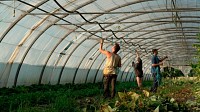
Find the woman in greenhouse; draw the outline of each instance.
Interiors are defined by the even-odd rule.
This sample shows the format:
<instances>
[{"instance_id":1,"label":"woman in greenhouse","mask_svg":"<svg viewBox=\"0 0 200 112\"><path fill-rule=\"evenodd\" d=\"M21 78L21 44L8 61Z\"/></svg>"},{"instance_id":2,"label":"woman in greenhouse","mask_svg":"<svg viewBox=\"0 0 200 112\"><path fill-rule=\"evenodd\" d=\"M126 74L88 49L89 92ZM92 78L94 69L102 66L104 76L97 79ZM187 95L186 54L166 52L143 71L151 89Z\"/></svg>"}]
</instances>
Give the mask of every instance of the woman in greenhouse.
<instances>
[{"instance_id":1,"label":"woman in greenhouse","mask_svg":"<svg viewBox=\"0 0 200 112\"><path fill-rule=\"evenodd\" d=\"M158 55L158 49L153 49L152 52L153 53L152 60L151 59L152 65L151 72L154 80L153 85L150 90L150 92L156 92L157 91L157 87L158 87L161 81L160 70L160 65L163 65L163 61L167 58L169 58L167 56L163 57L165 58L159 59L157 55Z\"/></svg>"},{"instance_id":2,"label":"woman in greenhouse","mask_svg":"<svg viewBox=\"0 0 200 112\"><path fill-rule=\"evenodd\" d=\"M137 83L139 88L143 87L142 86L142 80L143 74L142 65L142 61L137 50L135 50L136 52L136 63L133 62L132 65L134 68L134 69L136 76Z\"/></svg>"},{"instance_id":3,"label":"woman in greenhouse","mask_svg":"<svg viewBox=\"0 0 200 112\"><path fill-rule=\"evenodd\" d=\"M120 49L119 43L118 45L117 43L112 47L112 51L111 52L106 50L101 49L103 48L103 44L104 40L102 38L100 42L100 46L99 50L102 54L106 55L106 61L103 72L104 80L103 79L104 87L104 98L109 98L109 97L113 98L115 95L116 90L115 89L116 82L117 76L118 68L121 67L121 58L117 53ZM111 93L109 87L111 84Z\"/></svg>"}]
</instances>

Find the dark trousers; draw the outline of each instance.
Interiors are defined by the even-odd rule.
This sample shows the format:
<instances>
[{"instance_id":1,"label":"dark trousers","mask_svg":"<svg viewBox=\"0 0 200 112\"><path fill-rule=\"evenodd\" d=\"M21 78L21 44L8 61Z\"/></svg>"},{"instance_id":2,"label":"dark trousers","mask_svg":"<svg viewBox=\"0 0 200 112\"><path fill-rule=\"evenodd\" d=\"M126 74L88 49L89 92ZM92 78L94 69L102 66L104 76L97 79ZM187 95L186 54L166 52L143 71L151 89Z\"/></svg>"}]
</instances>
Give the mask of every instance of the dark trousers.
<instances>
[{"instance_id":1,"label":"dark trousers","mask_svg":"<svg viewBox=\"0 0 200 112\"><path fill-rule=\"evenodd\" d=\"M115 88L116 84L117 75L109 74L111 75L108 75L104 76L103 85L104 83L104 94L103 94L105 98L109 97L113 98L115 96L116 90ZM110 84L111 86L111 93L110 90Z\"/></svg>"},{"instance_id":2,"label":"dark trousers","mask_svg":"<svg viewBox=\"0 0 200 112\"><path fill-rule=\"evenodd\" d=\"M156 76L156 73L153 73L153 86L152 86L150 91L152 92L156 92L158 87L158 80Z\"/></svg>"}]
</instances>

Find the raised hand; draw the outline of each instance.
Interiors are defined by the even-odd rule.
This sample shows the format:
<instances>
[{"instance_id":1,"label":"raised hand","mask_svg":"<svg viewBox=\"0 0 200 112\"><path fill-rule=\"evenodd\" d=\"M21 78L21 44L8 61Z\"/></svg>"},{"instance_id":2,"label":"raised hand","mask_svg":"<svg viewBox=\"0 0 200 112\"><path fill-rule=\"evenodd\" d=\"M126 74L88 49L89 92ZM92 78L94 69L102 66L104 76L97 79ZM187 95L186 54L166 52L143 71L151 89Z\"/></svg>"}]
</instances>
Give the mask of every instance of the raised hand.
<instances>
[{"instance_id":1,"label":"raised hand","mask_svg":"<svg viewBox=\"0 0 200 112\"><path fill-rule=\"evenodd\" d=\"M100 41L100 43L103 43L104 41L103 37Z\"/></svg>"}]
</instances>

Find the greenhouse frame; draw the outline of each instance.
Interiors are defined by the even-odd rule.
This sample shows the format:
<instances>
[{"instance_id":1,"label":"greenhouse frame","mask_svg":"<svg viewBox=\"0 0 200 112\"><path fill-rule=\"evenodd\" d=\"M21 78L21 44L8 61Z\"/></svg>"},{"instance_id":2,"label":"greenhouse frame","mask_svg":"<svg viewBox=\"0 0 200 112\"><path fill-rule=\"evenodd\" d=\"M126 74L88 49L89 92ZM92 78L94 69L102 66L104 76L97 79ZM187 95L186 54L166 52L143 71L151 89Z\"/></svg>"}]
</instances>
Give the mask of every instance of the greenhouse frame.
<instances>
[{"instance_id":1,"label":"greenhouse frame","mask_svg":"<svg viewBox=\"0 0 200 112\"><path fill-rule=\"evenodd\" d=\"M100 40L102 37L105 41L104 48L109 51L114 43L119 43L121 47L119 54L121 56L122 66L118 74L117 81L124 82L135 80L135 75L132 63L135 59L135 50L139 51L143 62L144 80L149 80L151 77L151 65L152 49L159 49L159 57L169 56L169 58L164 62L164 66L168 66L178 68L186 75L191 70L190 63L197 63L197 51L192 44L200 44L197 35L199 33L200 13L200 0L0 0L0 75L0 87L10 87L22 85L28 86L34 84L49 84L53 85L70 83L74 84L102 82L103 78L102 72L106 57L99 52Z\"/></svg>"}]
</instances>

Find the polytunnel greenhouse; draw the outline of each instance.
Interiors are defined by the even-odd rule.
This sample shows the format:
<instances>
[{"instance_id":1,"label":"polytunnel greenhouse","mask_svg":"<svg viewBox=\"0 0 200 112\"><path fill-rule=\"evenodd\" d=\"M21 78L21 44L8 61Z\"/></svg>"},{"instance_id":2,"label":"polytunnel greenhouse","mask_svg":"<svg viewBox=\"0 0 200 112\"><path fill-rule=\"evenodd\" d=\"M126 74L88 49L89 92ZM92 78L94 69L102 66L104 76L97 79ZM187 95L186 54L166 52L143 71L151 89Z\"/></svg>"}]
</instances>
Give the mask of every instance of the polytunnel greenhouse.
<instances>
[{"instance_id":1,"label":"polytunnel greenhouse","mask_svg":"<svg viewBox=\"0 0 200 112\"><path fill-rule=\"evenodd\" d=\"M200 63L199 57L200 49L200 0L0 0L0 93L0 107L3 112L11 111L20 111L24 112L35 111L39 112L43 111L47 112L51 111L66 112L80 111L87 112L110 112L125 111L129 112L140 111L156 112L179 111L200 111L200 89L199 85ZM119 66L116 81L116 93L114 98L104 99L103 95L105 91L103 70L106 64L107 56L99 50L103 39L102 50L111 52L116 43L120 46L119 54L121 61L121 66ZM158 58L169 57L160 64L161 71L162 82L158 87L158 91L155 93L149 90L155 84L151 69L153 65L152 63L153 49L158 49ZM137 50L142 61L143 78L142 76L142 87L137 87L136 74L133 64L136 60L136 52Z\"/></svg>"}]
</instances>

